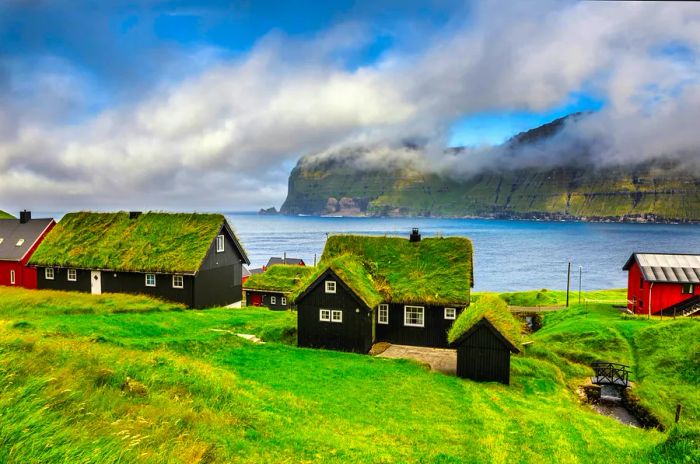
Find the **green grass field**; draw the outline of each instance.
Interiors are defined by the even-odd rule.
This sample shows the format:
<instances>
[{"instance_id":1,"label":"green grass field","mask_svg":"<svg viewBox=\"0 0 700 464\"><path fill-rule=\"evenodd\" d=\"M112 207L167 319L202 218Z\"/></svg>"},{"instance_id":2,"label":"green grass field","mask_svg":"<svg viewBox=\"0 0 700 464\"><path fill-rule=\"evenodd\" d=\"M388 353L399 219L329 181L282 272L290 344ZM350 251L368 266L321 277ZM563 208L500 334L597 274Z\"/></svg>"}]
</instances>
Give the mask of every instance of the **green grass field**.
<instances>
[{"instance_id":1,"label":"green grass field","mask_svg":"<svg viewBox=\"0 0 700 464\"><path fill-rule=\"evenodd\" d=\"M699 438L698 395L700 320L650 321L626 317L607 305L584 306L546 315L544 328L530 337L532 344L512 361L512 385L481 384L431 372L414 362L293 347L295 314L259 308L192 310L146 298L115 295L98 295L0 289L0 463L56 462L136 463L291 462L516 462L609 463L614 455L614 462L697 462ZM598 414L581 403L571 386L590 373L581 363L594 358L630 362L635 370L639 398L671 429L665 432L630 428ZM679 400L686 407L680 426L673 427L673 409ZM233 335L240 332L257 334L268 343L256 345Z\"/></svg>"}]
</instances>

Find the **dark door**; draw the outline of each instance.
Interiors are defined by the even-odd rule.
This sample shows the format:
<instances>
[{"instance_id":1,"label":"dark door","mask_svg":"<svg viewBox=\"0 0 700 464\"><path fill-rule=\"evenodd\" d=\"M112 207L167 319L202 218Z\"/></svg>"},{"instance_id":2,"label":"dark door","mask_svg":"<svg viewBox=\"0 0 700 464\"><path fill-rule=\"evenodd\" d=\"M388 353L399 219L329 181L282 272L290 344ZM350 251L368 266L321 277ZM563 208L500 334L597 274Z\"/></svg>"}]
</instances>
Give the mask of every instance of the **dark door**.
<instances>
[{"instance_id":1,"label":"dark door","mask_svg":"<svg viewBox=\"0 0 700 464\"><path fill-rule=\"evenodd\" d=\"M258 293L252 293L251 296L250 302L248 304L252 306L262 306L262 295Z\"/></svg>"}]
</instances>

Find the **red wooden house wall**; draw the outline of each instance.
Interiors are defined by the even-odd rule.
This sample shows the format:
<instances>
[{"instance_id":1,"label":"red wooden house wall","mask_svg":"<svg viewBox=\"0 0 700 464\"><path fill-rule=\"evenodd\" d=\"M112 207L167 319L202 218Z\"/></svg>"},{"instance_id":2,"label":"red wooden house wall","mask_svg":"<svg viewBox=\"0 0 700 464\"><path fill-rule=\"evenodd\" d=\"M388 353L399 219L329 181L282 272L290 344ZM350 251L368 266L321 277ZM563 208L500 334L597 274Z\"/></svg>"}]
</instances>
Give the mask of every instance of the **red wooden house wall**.
<instances>
[{"instance_id":1,"label":"red wooden house wall","mask_svg":"<svg viewBox=\"0 0 700 464\"><path fill-rule=\"evenodd\" d=\"M26 252L21 261L6 261L0 260L0 285L20 287L31 289L37 289L37 269L26 265L34 252L46 236L55 225L53 220L42 234L36 241L30 249ZM12 285L11 278L11 271L15 271L15 281Z\"/></svg>"},{"instance_id":2,"label":"red wooden house wall","mask_svg":"<svg viewBox=\"0 0 700 464\"><path fill-rule=\"evenodd\" d=\"M653 283L644 280L640 269L637 263L633 261L628 273L628 308L636 314L649 314L650 310L649 302L651 301L651 314L655 314L671 306L681 302L695 295L700 295L700 285L694 285L693 294L682 294L683 284L679 283L663 283L659 282Z\"/></svg>"}]
</instances>

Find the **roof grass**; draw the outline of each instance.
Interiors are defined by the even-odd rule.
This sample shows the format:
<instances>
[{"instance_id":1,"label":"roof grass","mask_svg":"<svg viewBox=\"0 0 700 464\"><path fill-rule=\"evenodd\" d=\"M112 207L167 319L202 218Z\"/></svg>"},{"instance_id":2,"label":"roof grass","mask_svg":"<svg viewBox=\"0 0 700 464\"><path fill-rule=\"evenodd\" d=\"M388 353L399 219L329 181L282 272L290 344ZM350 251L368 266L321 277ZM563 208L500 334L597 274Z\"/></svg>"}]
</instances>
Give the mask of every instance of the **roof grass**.
<instances>
[{"instance_id":1,"label":"roof grass","mask_svg":"<svg viewBox=\"0 0 700 464\"><path fill-rule=\"evenodd\" d=\"M374 294L378 292L381 301L390 302L436 304L455 304L468 305L470 300L470 289L473 280L472 259L472 245L470 240L463 237L427 238L415 243L400 237L349 235L334 235L328 238L320 262L322 267L327 263L333 263L343 272L342 265L346 263L345 258L338 261L334 261L345 255L355 256L359 263L354 265L353 270L369 275L362 277L358 276L352 271L346 271L353 282L345 282L358 287L368 286L373 289L364 288L368 300L375 301Z\"/></svg>"},{"instance_id":2,"label":"roof grass","mask_svg":"<svg viewBox=\"0 0 700 464\"><path fill-rule=\"evenodd\" d=\"M453 343L480 321L485 318L507 339L522 352L522 346L520 342L521 336L521 325L515 317L511 314L505 301L493 294L483 294L478 301L462 312L453 325L448 333L448 339L449 343Z\"/></svg>"},{"instance_id":3,"label":"roof grass","mask_svg":"<svg viewBox=\"0 0 700 464\"><path fill-rule=\"evenodd\" d=\"M243 285L245 290L264 290L284 292L292 292L299 286L306 281L307 277L314 273L315 268L296 265L288 265L278 264L270 267L263 273L251 275Z\"/></svg>"},{"instance_id":4,"label":"roof grass","mask_svg":"<svg viewBox=\"0 0 700 464\"><path fill-rule=\"evenodd\" d=\"M197 271L225 221L224 215L218 214L174 213L149 212L130 220L128 212L106 213L79 212L66 214L45 239L30 259L31 265L126 271L143 271L177 273L193 273Z\"/></svg>"},{"instance_id":5,"label":"roof grass","mask_svg":"<svg viewBox=\"0 0 700 464\"><path fill-rule=\"evenodd\" d=\"M0 219L14 219L16 218L12 215L4 211L0 210Z\"/></svg>"}]
</instances>

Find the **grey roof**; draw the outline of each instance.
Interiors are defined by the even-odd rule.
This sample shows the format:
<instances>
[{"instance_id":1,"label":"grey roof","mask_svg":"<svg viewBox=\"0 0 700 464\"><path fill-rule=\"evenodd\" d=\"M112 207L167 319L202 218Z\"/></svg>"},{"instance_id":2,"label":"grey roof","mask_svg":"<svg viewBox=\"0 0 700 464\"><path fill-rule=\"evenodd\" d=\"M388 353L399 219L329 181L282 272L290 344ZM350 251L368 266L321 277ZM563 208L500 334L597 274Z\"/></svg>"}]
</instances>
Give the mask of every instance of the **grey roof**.
<instances>
[{"instance_id":1,"label":"grey roof","mask_svg":"<svg viewBox=\"0 0 700 464\"><path fill-rule=\"evenodd\" d=\"M700 255L688 254L665 254L643 253L634 253L623 267L624 271L629 269L633 261L637 263L645 280L650 282L669 283L700 283Z\"/></svg>"},{"instance_id":2,"label":"grey roof","mask_svg":"<svg viewBox=\"0 0 700 464\"><path fill-rule=\"evenodd\" d=\"M261 268L250 268L249 271L250 275L259 274L263 273L263 269Z\"/></svg>"},{"instance_id":3,"label":"grey roof","mask_svg":"<svg viewBox=\"0 0 700 464\"><path fill-rule=\"evenodd\" d=\"M303 265L305 264L303 260L299 258L289 258L271 257L268 262L266 266L267 267L278 264L297 265Z\"/></svg>"},{"instance_id":4,"label":"grey roof","mask_svg":"<svg viewBox=\"0 0 700 464\"><path fill-rule=\"evenodd\" d=\"M243 267L242 265L242 277L248 277L252 275L248 268L244 265Z\"/></svg>"},{"instance_id":5,"label":"grey roof","mask_svg":"<svg viewBox=\"0 0 700 464\"><path fill-rule=\"evenodd\" d=\"M26 254L49 226L54 222L50 217L46 219L32 219L25 223L20 223L20 219L0 219L0 260L11 261L20 261ZM21 245L16 245L21 242Z\"/></svg>"}]
</instances>

